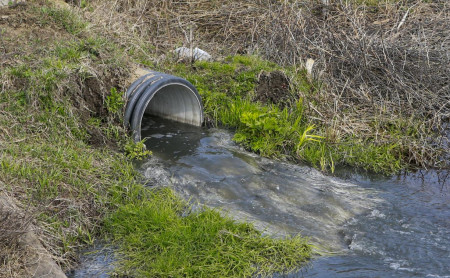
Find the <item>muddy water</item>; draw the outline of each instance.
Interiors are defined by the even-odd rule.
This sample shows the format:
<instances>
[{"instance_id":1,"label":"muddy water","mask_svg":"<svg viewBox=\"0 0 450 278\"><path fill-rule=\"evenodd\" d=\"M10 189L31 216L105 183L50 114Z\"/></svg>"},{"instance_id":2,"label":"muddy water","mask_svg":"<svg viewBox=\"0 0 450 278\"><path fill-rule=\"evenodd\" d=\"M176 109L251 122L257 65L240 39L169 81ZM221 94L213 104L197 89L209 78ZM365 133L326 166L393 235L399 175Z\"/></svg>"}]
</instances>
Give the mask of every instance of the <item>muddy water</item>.
<instances>
[{"instance_id":1,"label":"muddy water","mask_svg":"<svg viewBox=\"0 0 450 278\"><path fill-rule=\"evenodd\" d=\"M450 179L446 182L446 173L429 172L425 174L413 174L391 178L358 175L349 170L340 170L336 177L326 176L309 167L266 159L246 151L232 143L232 133L218 129L205 129L189 127L174 123L148 120L143 135L148 137L147 146L154 151L154 158L140 166L152 186L172 186L187 199L192 198L196 202L225 210L236 219L251 221L259 228L274 236L300 233L308 237L324 252L335 252L314 260L312 267L289 277L450 277Z\"/></svg>"},{"instance_id":2,"label":"muddy water","mask_svg":"<svg viewBox=\"0 0 450 278\"><path fill-rule=\"evenodd\" d=\"M202 129L159 120L146 119L142 135L148 137L147 144L154 154L153 158L137 166L147 178L149 186L171 186L191 202L219 208L238 220L252 221L260 229L273 236L281 236L300 233L309 237L323 255L314 259L310 267L301 272L282 277L450 277L450 179L448 172L426 172L388 178L372 175L359 175L350 170L340 169L335 177L326 176L309 167L266 159L246 151L232 143L232 133L218 129ZM72 273L71 277L85 277L89 266L96 266L104 254L100 251L99 255L87 256L86 260L95 261ZM104 272L96 272L99 277L106 277Z\"/></svg>"},{"instance_id":3,"label":"muddy water","mask_svg":"<svg viewBox=\"0 0 450 278\"><path fill-rule=\"evenodd\" d=\"M378 198L375 190L360 187L355 184L326 176L311 168L298 166L266 159L245 151L233 144L230 132L216 129L205 130L167 122L147 126L144 135L148 136L147 145L154 153L154 158L140 166L152 186L162 186L171 185L187 199L192 198L194 202L223 209L237 219L254 222L258 228L274 236L299 233L312 238L315 243L325 250L339 251L344 248L338 229L352 217L374 208L382 199Z\"/></svg>"}]
</instances>

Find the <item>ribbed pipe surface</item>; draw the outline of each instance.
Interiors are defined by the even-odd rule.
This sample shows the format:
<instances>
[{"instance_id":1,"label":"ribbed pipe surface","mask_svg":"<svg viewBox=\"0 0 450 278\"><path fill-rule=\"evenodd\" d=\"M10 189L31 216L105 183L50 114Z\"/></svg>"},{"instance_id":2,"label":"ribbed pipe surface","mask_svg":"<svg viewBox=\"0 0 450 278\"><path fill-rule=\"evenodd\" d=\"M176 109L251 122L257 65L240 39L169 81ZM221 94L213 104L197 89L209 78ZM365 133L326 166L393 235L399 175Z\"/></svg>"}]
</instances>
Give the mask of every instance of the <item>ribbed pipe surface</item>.
<instances>
[{"instance_id":1,"label":"ribbed pipe surface","mask_svg":"<svg viewBox=\"0 0 450 278\"><path fill-rule=\"evenodd\" d=\"M203 108L201 99L195 87L185 79L167 74L148 70L148 73L137 79L129 88L126 93L127 102L124 120L126 126L132 130L133 138L136 142L141 140L141 130L143 115L147 114L197 126L201 126L203 122Z\"/></svg>"}]
</instances>

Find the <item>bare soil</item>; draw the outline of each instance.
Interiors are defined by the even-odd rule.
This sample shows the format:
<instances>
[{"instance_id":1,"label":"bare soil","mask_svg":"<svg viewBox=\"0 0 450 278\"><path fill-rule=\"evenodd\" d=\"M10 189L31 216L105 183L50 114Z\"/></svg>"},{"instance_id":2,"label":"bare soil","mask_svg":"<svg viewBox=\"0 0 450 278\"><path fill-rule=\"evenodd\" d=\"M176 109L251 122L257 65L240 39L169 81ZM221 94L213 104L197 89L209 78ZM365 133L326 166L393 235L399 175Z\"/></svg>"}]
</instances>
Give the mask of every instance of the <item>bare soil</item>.
<instances>
[{"instance_id":1,"label":"bare soil","mask_svg":"<svg viewBox=\"0 0 450 278\"><path fill-rule=\"evenodd\" d=\"M256 93L255 100L263 103L270 104L276 104L284 107L289 100L293 96L290 92L290 81L286 74L281 71L265 72L264 71L259 74L258 83L255 93Z\"/></svg>"}]
</instances>

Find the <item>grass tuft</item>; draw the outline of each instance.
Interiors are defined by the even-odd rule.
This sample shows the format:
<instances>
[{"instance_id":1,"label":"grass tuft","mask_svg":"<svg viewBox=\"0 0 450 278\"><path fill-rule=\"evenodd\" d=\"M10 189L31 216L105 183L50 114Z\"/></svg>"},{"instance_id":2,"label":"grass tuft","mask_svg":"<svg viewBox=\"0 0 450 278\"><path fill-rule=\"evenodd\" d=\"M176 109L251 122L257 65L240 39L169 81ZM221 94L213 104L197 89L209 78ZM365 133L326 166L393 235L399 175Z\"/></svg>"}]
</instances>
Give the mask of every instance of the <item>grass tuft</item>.
<instances>
[{"instance_id":1,"label":"grass tuft","mask_svg":"<svg viewBox=\"0 0 450 278\"><path fill-rule=\"evenodd\" d=\"M305 264L310 257L311 247L304 238L298 237L282 239L276 239L263 235L250 224L237 222L215 210L203 207L200 211L193 211L169 189L157 189L150 192L143 192L144 200L131 203L121 207L107 222L107 226L114 237L115 242L120 246L121 261L119 265L118 271L137 277L252 277L257 274L263 276L276 272L290 272Z\"/></svg>"}]
</instances>

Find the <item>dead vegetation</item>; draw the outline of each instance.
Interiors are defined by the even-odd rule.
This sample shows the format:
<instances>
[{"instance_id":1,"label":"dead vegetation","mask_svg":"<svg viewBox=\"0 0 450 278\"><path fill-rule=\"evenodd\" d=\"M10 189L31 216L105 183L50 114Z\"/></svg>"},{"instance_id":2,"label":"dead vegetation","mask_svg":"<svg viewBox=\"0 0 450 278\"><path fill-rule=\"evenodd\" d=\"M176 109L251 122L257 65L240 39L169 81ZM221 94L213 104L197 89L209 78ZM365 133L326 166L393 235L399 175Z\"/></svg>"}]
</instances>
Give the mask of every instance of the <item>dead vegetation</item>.
<instances>
[{"instance_id":1,"label":"dead vegetation","mask_svg":"<svg viewBox=\"0 0 450 278\"><path fill-rule=\"evenodd\" d=\"M279 64L303 68L307 59L313 59L312 78L319 79L322 86L319 94L308 97L311 119L333 131L335 137L357 136L365 140L375 140L379 142L399 140L410 163L421 167L440 166L446 163L443 158L448 151L448 139L444 134L445 124L450 119L450 4L444 0L427 1L417 0L385 1L358 1L334 0L325 5L323 1L275 1L265 0L251 1L167 0L163 1L145 0L123 0L109 1L95 0L90 15L98 26L113 33L116 40L142 59L157 64L162 55L180 45L198 46L219 56L240 53L258 54ZM392 128L403 134L414 133L414 140L393 137Z\"/></svg>"}]
</instances>

